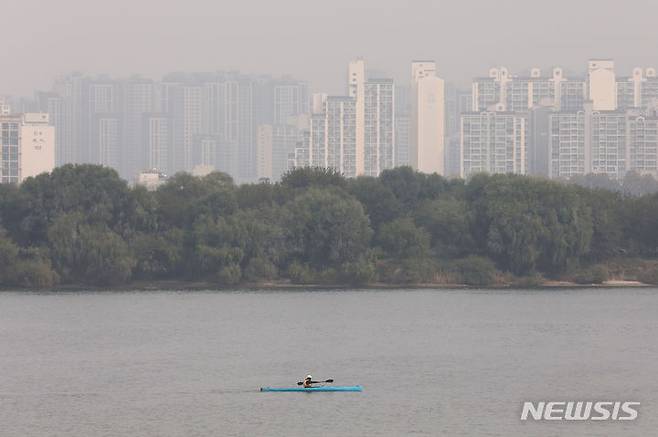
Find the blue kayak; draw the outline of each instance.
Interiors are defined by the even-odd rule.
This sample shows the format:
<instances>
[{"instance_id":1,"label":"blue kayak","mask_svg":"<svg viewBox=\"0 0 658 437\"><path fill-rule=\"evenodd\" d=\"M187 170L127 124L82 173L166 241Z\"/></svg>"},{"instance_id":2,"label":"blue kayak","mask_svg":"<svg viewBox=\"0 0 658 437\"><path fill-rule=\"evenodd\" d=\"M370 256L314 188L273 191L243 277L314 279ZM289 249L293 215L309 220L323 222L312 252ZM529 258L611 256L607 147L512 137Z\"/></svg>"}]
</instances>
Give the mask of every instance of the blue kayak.
<instances>
[{"instance_id":1,"label":"blue kayak","mask_svg":"<svg viewBox=\"0 0 658 437\"><path fill-rule=\"evenodd\" d=\"M261 392L362 392L362 386L357 385L355 386L321 386L308 388L300 387L279 388L269 387L265 387L259 388Z\"/></svg>"}]
</instances>

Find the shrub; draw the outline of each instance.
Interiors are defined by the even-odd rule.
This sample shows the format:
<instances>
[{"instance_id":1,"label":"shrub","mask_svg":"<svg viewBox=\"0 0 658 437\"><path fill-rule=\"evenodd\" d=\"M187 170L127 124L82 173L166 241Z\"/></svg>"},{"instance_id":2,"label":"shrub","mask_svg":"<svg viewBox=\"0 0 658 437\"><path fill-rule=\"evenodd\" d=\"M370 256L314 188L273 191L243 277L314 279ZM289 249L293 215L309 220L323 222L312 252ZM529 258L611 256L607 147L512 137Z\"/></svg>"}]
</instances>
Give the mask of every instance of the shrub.
<instances>
[{"instance_id":1,"label":"shrub","mask_svg":"<svg viewBox=\"0 0 658 437\"><path fill-rule=\"evenodd\" d=\"M455 273L460 283L473 286L488 286L494 284L496 280L497 271L493 262L487 258L479 256L471 256L454 261L452 265L452 269Z\"/></svg>"},{"instance_id":2,"label":"shrub","mask_svg":"<svg viewBox=\"0 0 658 437\"><path fill-rule=\"evenodd\" d=\"M361 257L353 263L347 263L342 266L340 276L342 281L354 285L365 285L376 279L376 272L374 262L366 257Z\"/></svg>"},{"instance_id":3,"label":"shrub","mask_svg":"<svg viewBox=\"0 0 658 437\"><path fill-rule=\"evenodd\" d=\"M638 276L638 279L642 282L646 284L658 285L658 268L651 268L641 272Z\"/></svg>"},{"instance_id":4,"label":"shrub","mask_svg":"<svg viewBox=\"0 0 658 437\"><path fill-rule=\"evenodd\" d=\"M314 282L315 276L313 271L307 264L303 264L296 261L288 266L288 276L291 282L298 284L309 284Z\"/></svg>"},{"instance_id":5,"label":"shrub","mask_svg":"<svg viewBox=\"0 0 658 437\"><path fill-rule=\"evenodd\" d=\"M584 285L589 284L601 284L608 280L609 276L608 270L605 266L599 265L595 265L576 274L573 279L575 283Z\"/></svg>"},{"instance_id":6,"label":"shrub","mask_svg":"<svg viewBox=\"0 0 658 437\"><path fill-rule=\"evenodd\" d=\"M31 288L38 288L40 289L53 287L55 285L59 282L59 277L56 272L52 269L49 262L41 260L22 260L17 263L14 274L14 283L20 287Z\"/></svg>"},{"instance_id":7,"label":"shrub","mask_svg":"<svg viewBox=\"0 0 658 437\"><path fill-rule=\"evenodd\" d=\"M539 287L543 285L544 281L544 277L540 274L535 272L531 274L513 279L512 285L516 287L529 288Z\"/></svg>"},{"instance_id":8,"label":"shrub","mask_svg":"<svg viewBox=\"0 0 658 437\"><path fill-rule=\"evenodd\" d=\"M228 264L220 269L217 274L217 278L218 282L222 285L234 285L240 282L242 277L242 273L239 265L235 264Z\"/></svg>"},{"instance_id":9,"label":"shrub","mask_svg":"<svg viewBox=\"0 0 658 437\"><path fill-rule=\"evenodd\" d=\"M261 257L257 257L251 259L245 269L245 278L250 281L267 280L274 279L277 275L277 269L275 265L267 259Z\"/></svg>"},{"instance_id":10,"label":"shrub","mask_svg":"<svg viewBox=\"0 0 658 437\"><path fill-rule=\"evenodd\" d=\"M437 270L436 264L431 258L422 257L420 258L406 258L399 260L391 260L381 263L378 267L379 276L382 281L397 284L416 284L425 283L433 281Z\"/></svg>"}]
</instances>

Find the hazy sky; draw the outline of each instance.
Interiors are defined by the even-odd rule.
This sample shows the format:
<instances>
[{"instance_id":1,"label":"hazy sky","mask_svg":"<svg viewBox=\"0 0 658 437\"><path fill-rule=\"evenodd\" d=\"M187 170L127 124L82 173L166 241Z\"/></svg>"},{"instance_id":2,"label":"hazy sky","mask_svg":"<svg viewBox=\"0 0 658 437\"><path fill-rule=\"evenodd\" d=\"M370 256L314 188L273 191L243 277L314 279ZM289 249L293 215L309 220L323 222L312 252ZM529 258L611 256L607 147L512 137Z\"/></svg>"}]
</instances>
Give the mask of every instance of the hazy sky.
<instances>
[{"instance_id":1,"label":"hazy sky","mask_svg":"<svg viewBox=\"0 0 658 437\"><path fill-rule=\"evenodd\" d=\"M48 89L54 76L75 70L124 76L136 73L156 79L168 71L199 71L235 69L250 73L290 74L310 81L315 91L342 92L347 61L362 55L370 68L389 73L399 81L408 81L410 60L420 58L436 59L441 77L466 84L473 75L484 75L491 65L506 65L514 71L535 65L544 67L557 64L580 73L589 57L614 57L619 73L628 74L633 66L658 66L658 0L409 0L405 1L381 0L238 0L107 0L0 0L3 41L0 51L0 94L31 95L34 88Z\"/></svg>"}]
</instances>

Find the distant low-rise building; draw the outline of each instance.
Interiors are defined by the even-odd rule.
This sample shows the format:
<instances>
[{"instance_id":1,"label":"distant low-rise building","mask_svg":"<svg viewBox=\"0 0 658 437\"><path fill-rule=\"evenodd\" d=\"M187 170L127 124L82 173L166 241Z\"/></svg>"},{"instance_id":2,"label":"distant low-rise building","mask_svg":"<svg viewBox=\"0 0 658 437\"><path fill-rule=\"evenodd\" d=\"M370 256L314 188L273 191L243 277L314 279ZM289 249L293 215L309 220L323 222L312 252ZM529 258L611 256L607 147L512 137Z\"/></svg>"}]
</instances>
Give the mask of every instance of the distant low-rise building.
<instances>
[{"instance_id":1,"label":"distant low-rise building","mask_svg":"<svg viewBox=\"0 0 658 437\"><path fill-rule=\"evenodd\" d=\"M167 180L166 175L156 169L153 169L139 172L135 181L136 185L144 186L147 190L151 191L155 190Z\"/></svg>"},{"instance_id":2,"label":"distant low-rise building","mask_svg":"<svg viewBox=\"0 0 658 437\"><path fill-rule=\"evenodd\" d=\"M52 171L55 166L55 128L49 125L49 116L45 113L24 113L26 114L6 115L0 115L0 148L1 152L0 159L0 183L19 183L29 177Z\"/></svg>"}]
</instances>

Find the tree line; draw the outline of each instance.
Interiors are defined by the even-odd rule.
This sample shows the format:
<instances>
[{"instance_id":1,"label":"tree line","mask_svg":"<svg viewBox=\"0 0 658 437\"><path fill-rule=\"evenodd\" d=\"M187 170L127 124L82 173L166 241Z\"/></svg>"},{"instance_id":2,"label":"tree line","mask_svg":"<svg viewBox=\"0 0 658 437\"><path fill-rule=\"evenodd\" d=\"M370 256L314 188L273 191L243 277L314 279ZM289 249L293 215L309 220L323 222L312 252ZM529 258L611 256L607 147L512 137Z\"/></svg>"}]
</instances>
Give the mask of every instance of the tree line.
<instances>
[{"instance_id":1,"label":"tree line","mask_svg":"<svg viewBox=\"0 0 658 437\"><path fill-rule=\"evenodd\" d=\"M378 177L345 178L333 170L314 168L296 169L286 174L279 183L235 184L229 175L217 172L201 177L179 172L154 191L129 186L113 169L91 165L67 165L23 182L20 186L0 185L0 283L3 287L48 288L56 285L117 286L135 281L188 281L230 286L278 281L303 284L440 283L492 284L501 275L516 278L560 278L570 274L588 272L594 282L599 273L591 267L611 259L658 256L658 195L631 196L626 193L515 175L475 175L467 181L417 173L407 166L385 171Z\"/></svg>"}]
</instances>

